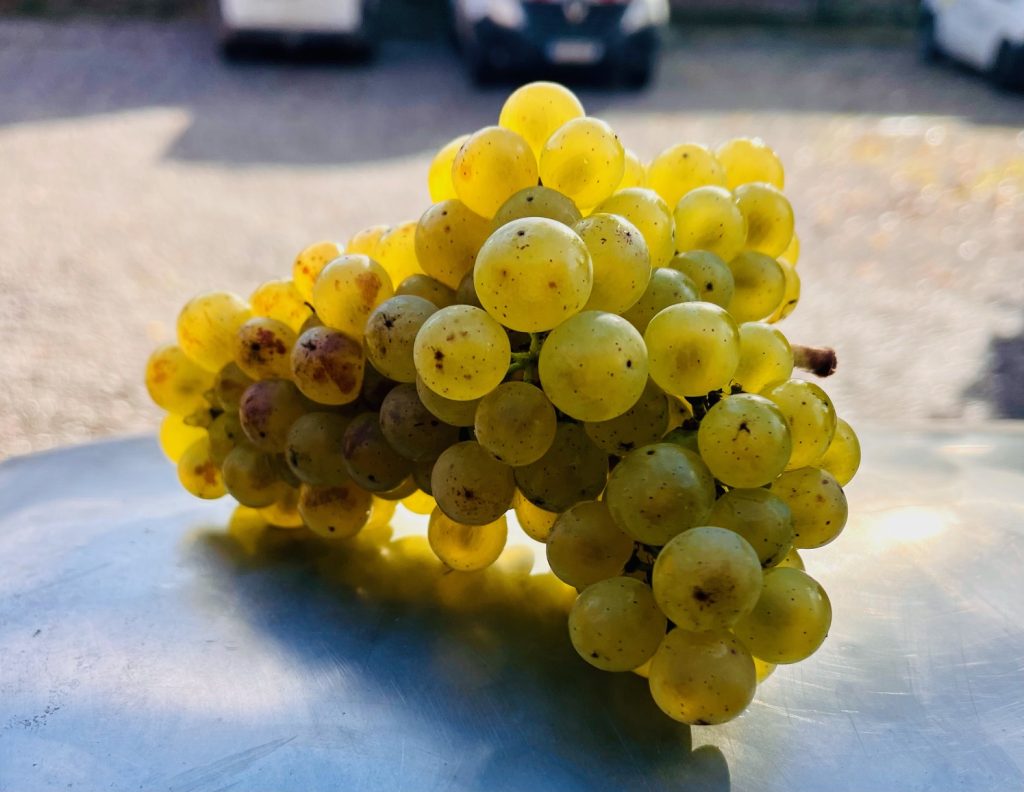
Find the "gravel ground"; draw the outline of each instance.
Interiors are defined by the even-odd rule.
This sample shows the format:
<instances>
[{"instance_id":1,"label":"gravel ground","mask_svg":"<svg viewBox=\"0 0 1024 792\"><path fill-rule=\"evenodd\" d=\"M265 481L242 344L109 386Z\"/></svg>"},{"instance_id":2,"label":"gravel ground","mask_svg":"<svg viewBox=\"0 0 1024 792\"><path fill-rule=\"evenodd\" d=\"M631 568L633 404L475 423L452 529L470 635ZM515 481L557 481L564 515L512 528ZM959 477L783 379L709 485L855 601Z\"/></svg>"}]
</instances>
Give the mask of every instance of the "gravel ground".
<instances>
[{"instance_id":1,"label":"gravel ground","mask_svg":"<svg viewBox=\"0 0 1024 792\"><path fill-rule=\"evenodd\" d=\"M140 382L145 358L154 343L171 337L176 310L194 292L217 287L247 292L262 279L287 274L295 250L322 237L344 238L364 225L416 217L428 203L424 175L432 151L450 137L494 121L506 89L475 90L444 45L392 43L372 66L224 65L216 58L208 33L196 23L54 24L0 20L0 374L0 457L95 437L151 429L159 419ZM835 345L841 369L829 386L841 413L856 420L968 419L1013 414L1021 409L1024 274L1024 98L997 94L975 75L917 64L910 41L849 35L732 30L695 32L673 38L657 85L643 93L581 90L589 110L614 124L627 143L646 157L681 139L715 143L736 134L760 134L781 152L803 242L804 301L785 327L795 341Z\"/></svg>"}]
</instances>

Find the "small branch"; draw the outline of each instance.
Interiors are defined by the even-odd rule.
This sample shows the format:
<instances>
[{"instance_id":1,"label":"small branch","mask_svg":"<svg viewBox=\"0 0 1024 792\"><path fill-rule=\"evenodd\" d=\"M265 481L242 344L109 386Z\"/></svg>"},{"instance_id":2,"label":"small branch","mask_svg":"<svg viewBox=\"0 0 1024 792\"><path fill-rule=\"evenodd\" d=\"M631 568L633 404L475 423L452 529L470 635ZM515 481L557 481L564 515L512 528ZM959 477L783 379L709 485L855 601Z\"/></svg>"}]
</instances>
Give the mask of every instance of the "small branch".
<instances>
[{"instance_id":1,"label":"small branch","mask_svg":"<svg viewBox=\"0 0 1024 792\"><path fill-rule=\"evenodd\" d=\"M833 374L837 367L837 357L834 349L827 347L813 347L794 345L792 349L794 357L794 366L801 369L811 372L820 377L827 377Z\"/></svg>"}]
</instances>

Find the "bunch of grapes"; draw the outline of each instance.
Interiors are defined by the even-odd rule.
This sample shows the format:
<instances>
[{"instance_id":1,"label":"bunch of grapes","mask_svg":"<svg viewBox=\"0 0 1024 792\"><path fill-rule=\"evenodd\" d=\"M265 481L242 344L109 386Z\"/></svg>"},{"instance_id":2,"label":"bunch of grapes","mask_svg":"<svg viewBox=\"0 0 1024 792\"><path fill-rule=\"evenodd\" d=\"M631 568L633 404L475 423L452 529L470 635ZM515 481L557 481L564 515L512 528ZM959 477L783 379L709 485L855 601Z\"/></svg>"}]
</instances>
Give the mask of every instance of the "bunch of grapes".
<instances>
[{"instance_id":1,"label":"bunch of grapes","mask_svg":"<svg viewBox=\"0 0 1024 792\"><path fill-rule=\"evenodd\" d=\"M178 319L178 345L159 348L149 360L145 379L153 400L168 412L159 434L186 490L203 499L229 495L272 525L310 531L329 540L347 540L399 501L428 518L427 539L438 559L458 573L492 565L505 547L509 509L529 536L544 545L552 573L579 592L569 615L569 638L584 661L607 671L633 671L648 678L654 700L671 718L691 724L719 724L740 714L775 664L800 662L820 646L831 624L831 607L823 587L805 572L799 552L834 541L848 520L844 489L860 463L858 439L819 385L793 376L794 366L827 376L836 364L831 350L793 346L776 326L799 302L798 242L778 156L758 139L733 139L713 150L694 143L675 144L644 165L603 121L586 115L576 95L554 83L533 83L512 93L497 123L449 142L434 158L427 177L432 204L417 221L365 229L343 245L323 241L299 253L289 279L262 283L247 300L228 292L203 293L186 304Z\"/></svg>"}]
</instances>

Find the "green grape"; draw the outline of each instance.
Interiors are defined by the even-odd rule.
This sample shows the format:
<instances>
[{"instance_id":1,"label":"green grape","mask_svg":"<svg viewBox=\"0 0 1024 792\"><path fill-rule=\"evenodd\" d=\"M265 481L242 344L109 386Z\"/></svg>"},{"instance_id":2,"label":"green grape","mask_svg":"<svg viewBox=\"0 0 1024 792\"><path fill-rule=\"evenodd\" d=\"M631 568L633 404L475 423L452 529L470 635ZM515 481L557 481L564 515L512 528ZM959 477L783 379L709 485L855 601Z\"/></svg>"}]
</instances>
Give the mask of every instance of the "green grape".
<instances>
[{"instance_id":1,"label":"green grape","mask_svg":"<svg viewBox=\"0 0 1024 792\"><path fill-rule=\"evenodd\" d=\"M639 448L627 454L612 471L604 497L611 514L618 526L631 537L647 545L662 546L682 531L704 524L715 499L715 484L710 472L699 456L675 444L659 443Z\"/></svg>"},{"instance_id":2,"label":"green grape","mask_svg":"<svg viewBox=\"0 0 1024 792\"><path fill-rule=\"evenodd\" d=\"M158 348L150 356L147 362L145 374L145 383L151 399L160 407L172 413L180 415L188 415L206 405L205 393L214 385L214 375L204 369L194 362L177 346L166 345Z\"/></svg>"},{"instance_id":3,"label":"green grape","mask_svg":"<svg viewBox=\"0 0 1024 792\"><path fill-rule=\"evenodd\" d=\"M429 518L427 538L431 549L438 558L450 568L459 571L472 571L486 568L496 560L504 548L507 538L507 522L503 513L493 520L483 524L465 524L454 520L437 507Z\"/></svg>"},{"instance_id":4,"label":"green grape","mask_svg":"<svg viewBox=\"0 0 1024 792\"><path fill-rule=\"evenodd\" d=\"M426 494L432 496L431 478L435 460L429 459L427 460L422 460L413 463L413 478L418 487Z\"/></svg>"},{"instance_id":5,"label":"green grape","mask_svg":"<svg viewBox=\"0 0 1024 792\"><path fill-rule=\"evenodd\" d=\"M225 495L227 491L220 471L212 458L209 438L202 437L191 444L180 457L177 464L178 476L182 485L190 494L203 499L216 499Z\"/></svg>"},{"instance_id":6,"label":"green grape","mask_svg":"<svg viewBox=\"0 0 1024 792\"><path fill-rule=\"evenodd\" d=\"M795 268L798 262L800 254L800 239L795 230L789 245L783 253L778 257Z\"/></svg>"},{"instance_id":7,"label":"green grape","mask_svg":"<svg viewBox=\"0 0 1024 792\"><path fill-rule=\"evenodd\" d=\"M409 276L423 273L418 257L416 242L418 222L411 220L390 228L380 237L370 258L376 260L388 275L392 284L397 284Z\"/></svg>"},{"instance_id":8,"label":"green grape","mask_svg":"<svg viewBox=\"0 0 1024 792\"><path fill-rule=\"evenodd\" d=\"M515 381L501 383L496 389L482 398L477 408L474 421L476 439L480 445L498 460L512 466L521 466L536 462L547 452L555 438L557 423L555 409L543 391L531 384Z\"/></svg>"},{"instance_id":9,"label":"green grape","mask_svg":"<svg viewBox=\"0 0 1024 792\"><path fill-rule=\"evenodd\" d=\"M793 534L793 519L791 511L784 501L769 491L759 488L755 489L733 489L725 493L716 501L707 518L707 524L731 530L745 539L755 551L763 568L775 566L784 558L792 546Z\"/></svg>"},{"instance_id":10,"label":"green grape","mask_svg":"<svg viewBox=\"0 0 1024 792\"><path fill-rule=\"evenodd\" d=\"M244 443L248 441L242 429L238 413L222 413L213 420L207 430L210 441L211 457L217 466L222 466L228 454L240 443Z\"/></svg>"},{"instance_id":11,"label":"green grape","mask_svg":"<svg viewBox=\"0 0 1024 792\"><path fill-rule=\"evenodd\" d=\"M186 423L184 417L173 413L168 413L161 422L158 437L160 447L167 458L172 462L177 463L187 449L195 442L207 436L207 432L204 428L190 425Z\"/></svg>"},{"instance_id":12,"label":"green grape","mask_svg":"<svg viewBox=\"0 0 1024 792\"><path fill-rule=\"evenodd\" d=\"M373 409L378 409L386 396L397 383L387 378L375 369L372 364L365 366L362 386L360 395L363 406Z\"/></svg>"},{"instance_id":13,"label":"green grape","mask_svg":"<svg viewBox=\"0 0 1024 792\"><path fill-rule=\"evenodd\" d=\"M467 206L457 199L450 199L433 205L421 216L415 231L415 253L424 272L451 288L457 288L462 278L472 270L476 256L490 232L490 221L471 211Z\"/></svg>"},{"instance_id":14,"label":"green grape","mask_svg":"<svg viewBox=\"0 0 1024 792\"><path fill-rule=\"evenodd\" d=\"M676 253L674 222L671 207L653 190L636 186L618 191L595 208L596 212L616 214L623 217L639 229L647 244L652 267L664 267Z\"/></svg>"},{"instance_id":15,"label":"green grape","mask_svg":"<svg viewBox=\"0 0 1024 792\"><path fill-rule=\"evenodd\" d=\"M538 183L537 158L526 141L518 134L504 127L490 126L476 131L462 145L454 158L451 174L456 195L472 212L490 219L507 199L520 190Z\"/></svg>"},{"instance_id":16,"label":"green grape","mask_svg":"<svg viewBox=\"0 0 1024 792\"><path fill-rule=\"evenodd\" d=\"M358 342L344 333L325 327L314 327L304 332L293 345L291 359L291 371L294 382L306 397L320 404L333 405L342 405L351 403L359 397L365 374L365 367L362 347Z\"/></svg>"},{"instance_id":17,"label":"green grape","mask_svg":"<svg viewBox=\"0 0 1024 792\"><path fill-rule=\"evenodd\" d=\"M631 307L643 296L651 275L650 259L645 240L636 227L619 215L596 213L579 222L574 229L586 245L592 262L593 288L584 310L598 310L619 313Z\"/></svg>"},{"instance_id":18,"label":"green grape","mask_svg":"<svg viewBox=\"0 0 1024 792\"><path fill-rule=\"evenodd\" d=\"M291 381L276 379L256 382L246 389L240 402L239 415L244 433L253 446L263 451L276 453L285 451L288 431L292 423L313 407Z\"/></svg>"},{"instance_id":19,"label":"green grape","mask_svg":"<svg viewBox=\"0 0 1024 792\"><path fill-rule=\"evenodd\" d=\"M661 196L670 207L675 207L681 198L694 189L705 186L717 186L724 187L726 183L725 170L712 152L703 145L688 143L674 145L661 153L647 166L647 184Z\"/></svg>"},{"instance_id":20,"label":"green grape","mask_svg":"<svg viewBox=\"0 0 1024 792\"><path fill-rule=\"evenodd\" d=\"M459 431L457 427L446 424L432 414L422 403L413 384L405 383L394 387L385 398L380 408L380 423L383 434L393 449L406 458L415 461L435 459L447 448L457 442Z\"/></svg>"},{"instance_id":21,"label":"green grape","mask_svg":"<svg viewBox=\"0 0 1024 792\"><path fill-rule=\"evenodd\" d=\"M477 295L474 280L474 273L471 271L462 279L456 292L456 304L463 305L467 305L479 308L483 308Z\"/></svg>"},{"instance_id":22,"label":"green grape","mask_svg":"<svg viewBox=\"0 0 1024 792\"><path fill-rule=\"evenodd\" d=\"M827 471L835 478L839 485L845 487L854 477L860 465L861 457L861 451L858 437L850 425L844 419L837 419L835 434L825 453L817 463L818 466Z\"/></svg>"},{"instance_id":23,"label":"green grape","mask_svg":"<svg viewBox=\"0 0 1024 792\"><path fill-rule=\"evenodd\" d=\"M773 323L780 321L790 315L799 303L801 291L801 284L800 277L794 266L779 258L778 263L783 272L784 278L784 289L783 298L779 306L766 321Z\"/></svg>"},{"instance_id":24,"label":"green grape","mask_svg":"<svg viewBox=\"0 0 1024 792\"><path fill-rule=\"evenodd\" d=\"M272 504L258 510L261 518L271 525L281 528L293 529L305 526L304 520L298 509L299 489L295 487L287 487L281 497Z\"/></svg>"},{"instance_id":25,"label":"green grape","mask_svg":"<svg viewBox=\"0 0 1024 792\"><path fill-rule=\"evenodd\" d=\"M624 171L623 176L616 188L615 192L634 187L643 187L646 182L646 169L643 163L637 155L631 149L625 149L624 156Z\"/></svg>"},{"instance_id":26,"label":"green grape","mask_svg":"<svg viewBox=\"0 0 1024 792\"><path fill-rule=\"evenodd\" d=\"M735 288L735 282L731 269L716 253L699 250L694 250L676 255L667 265L687 276L695 285L699 299L727 309L732 300Z\"/></svg>"},{"instance_id":27,"label":"green grape","mask_svg":"<svg viewBox=\"0 0 1024 792\"><path fill-rule=\"evenodd\" d=\"M224 483L228 492L243 505L253 508L261 508L273 503L285 494L286 486L279 477L272 457L246 444L240 444L231 450L225 458L222 469Z\"/></svg>"},{"instance_id":28,"label":"green grape","mask_svg":"<svg viewBox=\"0 0 1024 792\"><path fill-rule=\"evenodd\" d=\"M437 506L433 496L418 489L401 500L403 506L412 513L425 516L431 514Z\"/></svg>"},{"instance_id":29,"label":"green grape","mask_svg":"<svg viewBox=\"0 0 1024 792\"><path fill-rule=\"evenodd\" d=\"M581 590L596 582L620 575L634 548L633 540L620 529L613 520L606 504L600 501L582 501L575 504L561 514L552 527L546 543L547 560L552 572L562 581Z\"/></svg>"},{"instance_id":30,"label":"green grape","mask_svg":"<svg viewBox=\"0 0 1024 792\"><path fill-rule=\"evenodd\" d=\"M394 381L410 383L416 380L416 368L414 362L414 347L417 334L427 319L438 311L437 306L420 297L410 296L395 296L377 306L367 319L364 341L367 357L377 371Z\"/></svg>"},{"instance_id":31,"label":"green grape","mask_svg":"<svg viewBox=\"0 0 1024 792\"><path fill-rule=\"evenodd\" d=\"M458 305L439 310L428 318L417 334L414 347L414 360L417 373L427 387L446 398L466 401L480 398L492 390L504 379L511 361L511 350L508 337L503 328L483 310L469 306Z\"/></svg>"},{"instance_id":32,"label":"green grape","mask_svg":"<svg viewBox=\"0 0 1024 792\"><path fill-rule=\"evenodd\" d=\"M584 589L573 605L569 615L569 632L571 641L578 654L589 664L606 671L627 671L641 666L653 657L665 635L666 619L658 607L650 588L644 583L631 577L615 577L596 582Z\"/></svg>"},{"instance_id":33,"label":"green grape","mask_svg":"<svg viewBox=\"0 0 1024 792\"><path fill-rule=\"evenodd\" d=\"M785 556L775 566L779 568L794 568L804 570L805 566L801 556L795 547L791 547Z\"/></svg>"},{"instance_id":34,"label":"green grape","mask_svg":"<svg viewBox=\"0 0 1024 792\"><path fill-rule=\"evenodd\" d=\"M513 507L520 526L528 536L538 542L545 543L552 527L559 515L554 512L545 511L532 503L516 490L513 499Z\"/></svg>"},{"instance_id":35,"label":"green grape","mask_svg":"<svg viewBox=\"0 0 1024 792\"><path fill-rule=\"evenodd\" d=\"M294 472L289 466L284 452L272 455L276 473L281 480L290 488L297 489L303 482Z\"/></svg>"},{"instance_id":36,"label":"green grape","mask_svg":"<svg viewBox=\"0 0 1024 792\"><path fill-rule=\"evenodd\" d=\"M467 441L454 444L441 453L434 465L431 477L431 492L441 510L453 520L468 525L483 525L495 521L510 508L515 488L513 472L509 466L496 460L477 442Z\"/></svg>"},{"instance_id":37,"label":"green grape","mask_svg":"<svg viewBox=\"0 0 1024 792\"><path fill-rule=\"evenodd\" d=\"M392 501L401 501L418 490L411 474L396 487L385 491L374 493L374 496L381 499Z\"/></svg>"},{"instance_id":38,"label":"green grape","mask_svg":"<svg viewBox=\"0 0 1024 792\"><path fill-rule=\"evenodd\" d=\"M747 223L747 249L759 252L772 257L777 257L786 250L792 238L794 230L794 215L791 205L782 192L769 184L761 183L751 183L737 187L734 192L736 202Z\"/></svg>"},{"instance_id":39,"label":"green grape","mask_svg":"<svg viewBox=\"0 0 1024 792\"><path fill-rule=\"evenodd\" d=\"M773 673L777 667L776 664L770 663L755 657L753 659L755 670L756 678L758 685L759 685Z\"/></svg>"},{"instance_id":40,"label":"green grape","mask_svg":"<svg viewBox=\"0 0 1024 792\"><path fill-rule=\"evenodd\" d=\"M239 329L237 334L234 355L235 361L245 374L253 379L286 378L290 376L291 351L296 341L296 334L287 324L267 317L254 317L243 324Z\"/></svg>"},{"instance_id":41,"label":"green grape","mask_svg":"<svg viewBox=\"0 0 1024 792\"><path fill-rule=\"evenodd\" d=\"M344 246L344 252L350 255L361 254L376 259L377 248L381 240L391 229L389 225L378 224L363 229L356 233Z\"/></svg>"},{"instance_id":42,"label":"green grape","mask_svg":"<svg viewBox=\"0 0 1024 792\"><path fill-rule=\"evenodd\" d=\"M582 215L571 199L559 192L548 187L538 185L526 188L514 194L501 206L493 218L492 230L495 230L515 220L531 217L547 218L572 228L582 219Z\"/></svg>"},{"instance_id":43,"label":"green grape","mask_svg":"<svg viewBox=\"0 0 1024 792\"><path fill-rule=\"evenodd\" d=\"M300 336L308 330L319 327L324 327L323 323L315 313L311 313L309 317L305 320L299 329L298 334Z\"/></svg>"},{"instance_id":44,"label":"green grape","mask_svg":"<svg viewBox=\"0 0 1024 792\"><path fill-rule=\"evenodd\" d=\"M322 241L306 247L298 254L293 264L292 275L292 280L304 300L308 301L312 299L314 285L323 269L333 260L343 255L344 251L343 247L332 241Z\"/></svg>"},{"instance_id":45,"label":"green grape","mask_svg":"<svg viewBox=\"0 0 1024 792\"><path fill-rule=\"evenodd\" d=\"M434 392L418 377L416 383L416 389L421 401L430 412L445 423L458 427L469 427L474 425L475 419L475 412L481 399L465 400L457 400L449 399Z\"/></svg>"},{"instance_id":46,"label":"green grape","mask_svg":"<svg viewBox=\"0 0 1024 792\"><path fill-rule=\"evenodd\" d=\"M548 137L539 156L539 174L543 184L565 194L579 207L594 207L611 195L622 179L625 166L624 148L614 130L605 122L593 117L582 117L567 121Z\"/></svg>"},{"instance_id":47,"label":"green grape","mask_svg":"<svg viewBox=\"0 0 1024 792\"><path fill-rule=\"evenodd\" d=\"M753 393L761 392L767 385L788 379L793 371L793 354L790 344L783 333L769 324L758 322L747 322L740 325L740 358L739 365L733 377L733 381L740 385L745 391Z\"/></svg>"},{"instance_id":48,"label":"green grape","mask_svg":"<svg viewBox=\"0 0 1024 792\"><path fill-rule=\"evenodd\" d=\"M734 138L720 145L715 152L718 159L725 169L727 185L732 190L744 184L755 182L767 183L780 190L784 188L784 170L778 155L759 138Z\"/></svg>"},{"instance_id":49,"label":"green grape","mask_svg":"<svg viewBox=\"0 0 1024 792\"><path fill-rule=\"evenodd\" d=\"M249 301L253 315L257 317L267 317L282 322L296 334L311 314L311 310L292 280L270 280L259 285L250 297Z\"/></svg>"},{"instance_id":50,"label":"green grape","mask_svg":"<svg viewBox=\"0 0 1024 792\"><path fill-rule=\"evenodd\" d=\"M215 376L213 386L213 403L224 411L237 413L243 393L254 381L239 368L236 363L232 362L223 367Z\"/></svg>"},{"instance_id":51,"label":"green grape","mask_svg":"<svg viewBox=\"0 0 1024 792\"><path fill-rule=\"evenodd\" d=\"M817 464L826 452L835 435L837 424L837 415L831 400L821 387L805 380L792 379L782 382L778 382L764 389L762 395L776 404L786 420L792 439L792 453L785 469L791 470Z\"/></svg>"},{"instance_id":52,"label":"green grape","mask_svg":"<svg viewBox=\"0 0 1024 792\"><path fill-rule=\"evenodd\" d=\"M698 293L694 284L688 277L669 267L659 267L652 272L644 292L639 300L621 314L639 333L644 333L653 317L668 307L686 302L692 302L698 300Z\"/></svg>"},{"instance_id":53,"label":"green grape","mask_svg":"<svg viewBox=\"0 0 1024 792\"><path fill-rule=\"evenodd\" d=\"M699 456L698 433L697 429L684 428L680 426L674 429L668 433L662 438L662 442L671 443L689 451Z\"/></svg>"},{"instance_id":54,"label":"green grape","mask_svg":"<svg viewBox=\"0 0 1024 792\"><path fill-rule=\"evenodd\" d=\"M774 403L763 397L751 394L727 395L709 410L702 420L698 432L698 443L701 455L716 479L731 487L753 488L770 484L785 468L791 456L792 442L789 428L783 415Z\"/></svg>"},{"instance_id":55,"label":"green grape","mask_svg":"<svg viewBox=\"0 0 1024 792\"><path fill-rule=\"evenodd\" d=\"M656 442L667 432L669 424L669 409L667 397L652 381L648 381L640 397L634 405L623 414L605 421L585 423L585 430L590 439L603 450L610 454L621 455L641 446Z\"/></svg>"},{"instance_id":56,"label":"green grape","mask_svg":"<svg viewBox=\"0 0 1024 792\"><path fill-rule=\"evenodd\" d=\"M312 301L319 319L327 326L356 339L362 339L366 322L371 312L381 303L393 296L392 282L387 271L377 262L362 254L343 256L333 261L323 270L314 287Z\"/></svg>"},{"instance_id":57,"label":"green grape","mask_svg":"<svg viewBox=\"0 0 1024 792\"><path fill-rule=\"evenodd\" d=\"M546 511L561 512L581 500L594 499L600 495L605 486L608 472L608 455L595 445L587 436L582 426L574 423L561 423L557 426L555 439L549 449L541 459L534 463L516 468L515 473L516 483L525 498Z\"/></svg>"},{"instance_id":58,"label":"green grape","mask_svg":"<svg viewBox=\"0 0 1024 792\"><path fill-rule=\"evenodd\" d=\"M539 332L551 329L583 308L591 294L593 271L590 255L583 241L573 230L558 222L545 218L524 218L506 224L492 234L480 250L474 269L474 283L477 296L488 313L508 328L525 332Z\"/></svg>"},{"instance_id":59,"label":"green grape","mask_svg":"<svg viewBox=\"0 0 1024 792\"><path fill-rule=\"evenodd\" d=\"M644 334L648 355L651 378L667 393L680 397L699 396L728 385L738 365L740 352L738 327L728 312L713 304L701 302L690 302L671 306L658 313L650 322Z\"/></svg>"},{"instance_id":60,"label":"green grape","mask_svg":"<svg viewBox=\"0 0 1024 792\"><path fill-rule=\"evenodd\" d=\"M787 504L792 512L794 528L793 546L802 549L808 549L820 547L834 540L844 528L848 517L848 504L842 488L831 474L813 466L785 472L772 483L771 491Z\"/></svg>"},{"instance_id":61,"label":"green grape","mask_svg":"<svg viewBox=\"0 0 1024 792\"><path fill-rule=\"evenodd\" d=\"M581 421L604 421L622 414L635 404L640 397L647 382L648 371L646 349L641 334L624 319L614 314L597 311L584 311L562 323L549 334L541 349L538 368L544 392L557 408L571 417Z\"/></svg>"},{"instance_id":62,"label":"green grape","mask_svg":"<svg viewBox=\"0 0 1024 792\"><path fill-rule=\"evenodd\" d=\"M551 135L570 120L584 116L584 108L575 94L563 86L554 82L538 81L521 86L510 95L502 107L499 118L499 125L520 134L538 158L546 142Z\"/></svg>"},{"instance_id":63,"label":"green grape","mask_svg":"<svg viewBox=\"0 0 1024 792\"><path fill-rule=\"evenodd\" d=\"M819 648L827 636L832 616L830 601L825 591L817 581L798 568L776 568L765 571L762 591L755 607L735 624L733 632L757 658L774 663L795 663L808 657Z\"/></svg>"},{"instance_id":64,"label":"green grape","mask_svg":"<svg viewBox=\"0 0 1024 792\"><path fill-rule=\"evenodd\" d=\"M431 200L436 203L457 197L452 180L452 167L456 156L459 150L469 137L468 134L453 138L438 151L431 162L428 172L428 188Z\"/></svg>"},{"instance_id":65,"label":"green grape","mask_svg":"<svg viewBox=\"0 0 1024 792\"><path fill-rule=\"evenodd\" d=\"M349 481L341 484L322 486L303 484L299 492L298 510L307 526L316 534L327 539L348 539L359 533L369 521L373 502L373 495Z\"/></svg>"},{"instance_id":66,"label":"green grape","mask_svg":"<svg viewBox=\"0 0 1024 792\"><path fill-rule=\"evenodd\" d=\"M769 316L781 306L785 293L785 277L782 268L774 258L754 251L744 251L730 261L728 265L734 280L734 292L727 309L739 323L762 320Z\"/></svg>"},{"instance_id":67,"label":"green grape","mask_svg":"<svg viewBox=\"0 0 1024 792\"><path fill-rule=\"evenodd\" d=\"M683 252L698 250L711 252L726 260L730 260L743 250L747 237L746 221L728 190L717 186L703 186L686 193L677 203L674 212L676 231L676 248Z\"/></svg>"},{"instance_id":68,"label":"green grape","mask_svg":"<svg viewBox=\"0 0 1024 792\"><path fill-rule=\"evenodd\" d=\"M655 655L649 671L649 682L652 695L659 708L674 720L693 725L712 725L726 722L738 716L750 703L756 690L756 673L751 655L737 638L725 631L692 632L677 628L667 634Z\"/></svg>"},{"instance_id":69,"label":"green grape","mask_svg":"<svg viewBox=\"0 0 1024 792\"><path fill-rule=\"evenodd\" d=\"M381 430L378 415L372 412L365 412L355 417L346 429L342 441L342 454L348 475L361 487L372 492L384 492L400 485L411 472L411 462L403 457L390 446Z\"/></svg>"},{"instance_id":70,"label":"green grape","mask_svg":"<svg viewBox=\"0 0 1024 792\"><path fill-rule=\"evenodd\" d=\"M427 275L421 274L415 274L402 281L396 289L396 296L415 296L426 300L438 308L447 307L456 303L456 294L454 289L450 288L439 281Z\"/></svg>"},{"instance_id":71,"label":"green grape","mask_svg":"<svg viewBox=\"0 0 1024 792\"><path fill-rule=\"evenodd\" d=\"M288 466L294 475L303 483L321 486L341 484L348 480L348 474L341 453L344 434L351 421L349 417L335 413L321 412L310 412L297 419L289 428L284 455Z\"/></svg>"}]
</instances>

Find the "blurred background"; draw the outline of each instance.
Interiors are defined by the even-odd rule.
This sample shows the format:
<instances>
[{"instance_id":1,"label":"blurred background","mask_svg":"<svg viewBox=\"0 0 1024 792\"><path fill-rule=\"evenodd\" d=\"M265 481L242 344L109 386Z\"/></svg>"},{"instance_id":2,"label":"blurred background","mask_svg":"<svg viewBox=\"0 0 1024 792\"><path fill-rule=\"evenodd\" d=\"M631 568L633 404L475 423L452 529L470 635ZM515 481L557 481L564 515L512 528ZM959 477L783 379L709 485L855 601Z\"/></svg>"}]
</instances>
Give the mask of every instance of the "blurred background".
<instances>
[{"instance_id":1,"label":"blurred background","mask_svg":"<svg viewBox=\"0 0 1024 792\"><path fill-rule=\"evenodd\" d=\"M1024 415L1024 98L1014 88L1024 76L1024 3L1020 0L946 0L933 6L900 0L672 0L670 22L659 3L642 0L378 0L220 0L0 0L0 458L113 434L155 430L159 416L142 387L143 363L154 344L172 338L177 309L195 292L216 288L247 294L263 279L288 276L295 252L317 239L344 239L367 225L415 219L429 205L425 170L436 149L455 136L493 122L514 83L540 75L569 79L590 113L611 122L628 146L647 159L677 141L717 144L735 135L761 136L782 155L802 246L803 298L782 328L794 342L836 346L841 366L829 387L840 413L852 421L971 421Z\"/></svg>"}]
</instances>

